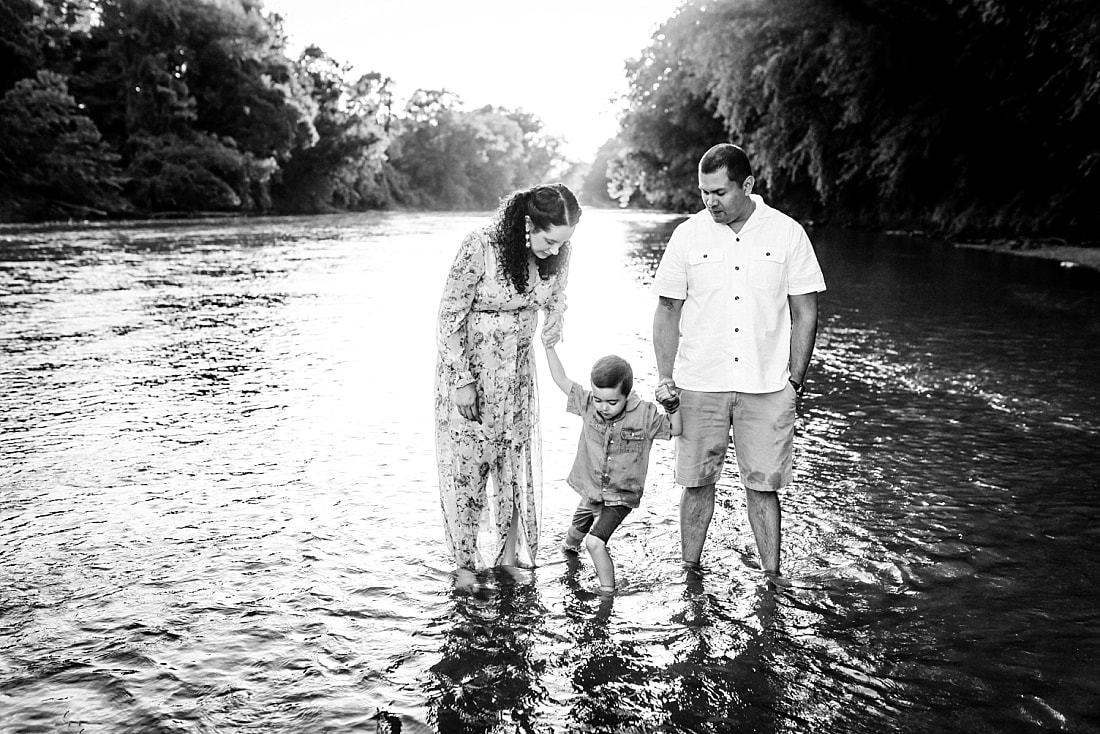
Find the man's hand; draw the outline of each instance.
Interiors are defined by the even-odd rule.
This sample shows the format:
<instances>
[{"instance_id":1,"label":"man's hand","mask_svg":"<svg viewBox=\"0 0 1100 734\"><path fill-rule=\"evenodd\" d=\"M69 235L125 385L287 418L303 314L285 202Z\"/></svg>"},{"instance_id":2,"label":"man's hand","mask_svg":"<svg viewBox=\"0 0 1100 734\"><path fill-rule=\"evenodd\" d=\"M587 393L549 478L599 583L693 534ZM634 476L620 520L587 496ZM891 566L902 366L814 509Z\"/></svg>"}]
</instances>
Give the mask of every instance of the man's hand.
<instances>
[{"instance_id":1,"label":"man's hand","mask_svg":"<svg viewBox=\"0 0 1100 734\"><path fill-rule=\"evenodd\" d=\"M674 383L667 381L663 381L656 389L655 396L657 400L669 415L679 410L680 402L679 392L675 387Z\"/></svg>"}]
</instances>

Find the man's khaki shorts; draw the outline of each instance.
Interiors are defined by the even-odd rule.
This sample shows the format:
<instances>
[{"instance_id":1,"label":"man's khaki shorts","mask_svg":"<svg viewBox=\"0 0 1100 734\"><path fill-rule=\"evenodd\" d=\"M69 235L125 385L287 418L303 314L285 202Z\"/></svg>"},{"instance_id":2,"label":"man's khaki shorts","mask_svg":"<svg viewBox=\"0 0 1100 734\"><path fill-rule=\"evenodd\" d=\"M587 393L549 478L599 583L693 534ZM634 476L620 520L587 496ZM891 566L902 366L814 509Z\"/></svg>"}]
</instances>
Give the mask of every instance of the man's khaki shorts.
<instances>
[{"instance_id":1,"label":"man's khaki shorts","mask_svg":"<svg viewBox=\"0 0 1100 734\"><path fill-rule=\"evenodd\" d=\"M734 451L743 487L758 491L776 491L789 485L792 474L793 444L796 415L796 394L792 385L777 392L760 394L731 392L701 392L680 390L683 433L677 438L676 481L687 488L716 484L722 472L732 428Z\"/></svg>"}]
</instances>

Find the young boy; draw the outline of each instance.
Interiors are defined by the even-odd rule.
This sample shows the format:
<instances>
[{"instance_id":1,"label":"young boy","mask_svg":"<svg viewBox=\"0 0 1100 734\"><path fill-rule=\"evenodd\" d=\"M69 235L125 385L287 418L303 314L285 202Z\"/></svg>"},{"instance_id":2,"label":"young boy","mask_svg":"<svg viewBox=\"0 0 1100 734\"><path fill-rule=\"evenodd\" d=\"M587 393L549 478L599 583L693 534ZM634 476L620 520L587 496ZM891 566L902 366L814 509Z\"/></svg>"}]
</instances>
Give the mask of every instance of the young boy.
<instances>
[{"instance_id":1,"label":"young boy","mask_svg":"<svg viewBox=\"0 0 1100 734\"><path fill-rule=\"evenodd\" d=\"M668 385L660 385L656 396L668 414L662 415L655 404L640 399L632 390L633 378L631 366L620 357L609 355L598 360L592 368L590 392L568 378L555 349L556 337L548 337L544 330L543 340L551 374L558 387L568 396L567 411L582 416L584 422L574 464L566 482L582 496L562 550L576 554L582 539L589 551L599 579L601 593L613 593L615 589L614 565L607 549L608 540L630 511L640 505L653 439L667 440L682 433L679 399Z\"/></svg>"}]
</instances>

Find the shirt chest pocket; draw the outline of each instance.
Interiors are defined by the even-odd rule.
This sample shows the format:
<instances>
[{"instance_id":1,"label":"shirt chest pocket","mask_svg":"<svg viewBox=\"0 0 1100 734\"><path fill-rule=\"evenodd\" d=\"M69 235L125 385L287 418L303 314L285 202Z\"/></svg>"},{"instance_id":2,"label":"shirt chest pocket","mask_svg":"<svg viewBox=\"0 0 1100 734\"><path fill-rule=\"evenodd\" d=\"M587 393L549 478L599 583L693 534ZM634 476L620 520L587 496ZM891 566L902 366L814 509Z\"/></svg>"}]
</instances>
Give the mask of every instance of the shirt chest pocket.
<instances>
[{"instance_id":1,"label":"shirt chest pocket","mask_svg":"<svg viewBox=\"0 0 1100 734\"><path fill-rule=\"evenodd\" d=\"M725 285L726 270L724 260L724 252L717 248L699 248L688 253L688 273L689 289L708 290L720 288Z\"/></svg>"},{"instance_id":2,"label":"shirt chest pocket","mask_svg":"<svg viewBox=\"0 0 1100 734\"><path fill-rule=\"evenodd\" d=\"M623 428L619 434L619 451L628 454L634 454L641 453L645 440L644 430L638 429L629 429Z\"/></svg>"},{"instance_id":3,"label":"shirt chest pocket","mask_svg":"<svg viewBox=\"0 0 1100 734\"><path fill-rule=\"evenodd\" d=\"M757 288L774 291L785 289L786 263L786 257L784 252L775 249L771 250L762 250L753 254L750 263L749 279L752 286Z\"/></svg>"}]
</instances>

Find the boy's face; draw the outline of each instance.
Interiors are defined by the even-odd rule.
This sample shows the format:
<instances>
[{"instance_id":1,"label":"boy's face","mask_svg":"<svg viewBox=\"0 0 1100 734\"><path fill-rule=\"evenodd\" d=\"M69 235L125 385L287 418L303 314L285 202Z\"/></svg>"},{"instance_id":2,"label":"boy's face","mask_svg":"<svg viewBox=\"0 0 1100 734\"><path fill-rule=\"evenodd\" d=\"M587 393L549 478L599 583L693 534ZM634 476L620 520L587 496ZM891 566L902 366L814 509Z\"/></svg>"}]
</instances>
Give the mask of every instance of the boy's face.
<instances>
[{"instance_id":1,"label":"boy's face","mask_svg":"<svg viewBox=\"0 0 1100 734\"><path fill-rule=\"evenodd\" d=\"M627 399L620 391L620 387L601 388L591 384L592 397L597 411L605 421L615 420L625 409Z\"/></svg>"}]
</instances>

